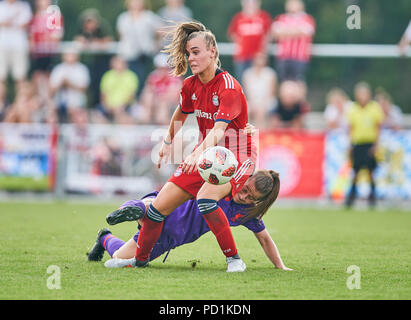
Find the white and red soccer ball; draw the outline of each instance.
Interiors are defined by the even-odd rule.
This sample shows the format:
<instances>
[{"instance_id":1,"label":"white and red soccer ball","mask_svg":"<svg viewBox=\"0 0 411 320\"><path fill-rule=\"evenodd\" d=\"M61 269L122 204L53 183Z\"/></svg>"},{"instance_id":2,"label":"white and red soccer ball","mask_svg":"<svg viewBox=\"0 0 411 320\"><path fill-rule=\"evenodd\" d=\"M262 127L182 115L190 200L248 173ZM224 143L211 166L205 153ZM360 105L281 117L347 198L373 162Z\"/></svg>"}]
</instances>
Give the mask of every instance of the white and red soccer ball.
<instances>
[{"instance_id":1,"label":"white and red soccer ball","mask_svg":"<svg viewBox=\"0 0 411 320\"><path fill-rule=\"evenodd\" d=\"M202 178L207 182L212 184L219 185L224 184L230 181L234 176L236 172L238 166L238 162L233 153L228 149L224 147L219 146L215 146L207 149L203 152L198 160L197 164L198 170Z\"/></svg>"}]
</instances>

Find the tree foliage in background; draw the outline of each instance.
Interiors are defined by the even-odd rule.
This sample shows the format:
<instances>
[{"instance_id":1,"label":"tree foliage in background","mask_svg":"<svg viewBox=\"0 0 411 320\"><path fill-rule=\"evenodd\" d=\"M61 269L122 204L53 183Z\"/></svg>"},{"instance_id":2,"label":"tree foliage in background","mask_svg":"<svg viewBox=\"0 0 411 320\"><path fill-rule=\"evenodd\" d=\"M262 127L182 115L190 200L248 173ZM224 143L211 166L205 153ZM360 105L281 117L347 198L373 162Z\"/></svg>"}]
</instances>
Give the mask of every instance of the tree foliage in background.
<instances>
[{"instance_id":1,"label":"tree foliage in background","mask_svg":"<svg viewBox=\"0 0 411 320\"><path fill-rule=\"evenodd\" d=\"M314 43L340 43L391 44L398 43L411 18L411 1L407 0L386 1L382 0L338 0L334 1L326 0L305 0L306 11L315 17L317 28ZM411 112L411 66L409 58L394 59L390 58L318 58L314 57L308 73L309 99L314 110L323 110L325 105L324 96L331 87L339 86L346 90L348 94L352 95L352 89L356 82L362 80L368 81L373 87L382 86L394 97L394 101L405 111ZM186 0L186 5L191 8L195 19L200 21L213 31L220 42L228 41L226 31L232 16L241 9L240 0ZM79 15L84 9L93 7L98 9L103 17L107 19L115 30L116 17L124 10L124 2L117 0L59 0L58 3L64 16L66 28L65 40L71 40L75 35ZM361 30L350 30L346 27L347 13L347 7L352 4L360 6L361 12ZM284 12L284 0L262 0L262 8L270 13L273 17ZM149 8L156 11L165 4L163 0L146 1ZM223 66L229 71L233 71L231 57L222 57Z\"/></svg>"}]
</instances>

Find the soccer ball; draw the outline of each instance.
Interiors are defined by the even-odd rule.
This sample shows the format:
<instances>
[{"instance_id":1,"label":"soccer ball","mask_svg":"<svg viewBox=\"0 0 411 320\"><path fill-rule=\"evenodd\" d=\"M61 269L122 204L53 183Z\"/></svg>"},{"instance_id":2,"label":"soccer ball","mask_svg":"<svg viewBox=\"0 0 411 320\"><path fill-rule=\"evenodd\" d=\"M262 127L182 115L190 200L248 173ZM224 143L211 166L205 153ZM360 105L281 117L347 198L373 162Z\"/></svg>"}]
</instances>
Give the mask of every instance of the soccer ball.
<instances>
[{"instance_id":1,"label":"soccer ball","mask_svg":"<svg viewBox=\"0 0 411 320\"><path fill-rule=\"evenodd\" d=\"M219 146L215 146L207 149L202 153L197 163L198 170L202 178L207 182L215 185L219 185L224 184L230 181L234 176L236 172L238 166L238 162L233 153L228 149L224 147Z\"/></svg>"}]
</instances>

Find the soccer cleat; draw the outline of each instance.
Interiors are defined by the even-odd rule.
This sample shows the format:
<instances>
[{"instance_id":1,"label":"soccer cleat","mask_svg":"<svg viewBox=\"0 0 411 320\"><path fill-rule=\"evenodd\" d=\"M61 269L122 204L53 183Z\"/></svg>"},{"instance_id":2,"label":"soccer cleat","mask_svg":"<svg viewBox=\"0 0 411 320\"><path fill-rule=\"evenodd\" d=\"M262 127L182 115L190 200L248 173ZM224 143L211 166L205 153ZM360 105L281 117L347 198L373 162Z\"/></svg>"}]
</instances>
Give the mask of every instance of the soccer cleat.
<instances>
[{"instance_id":1,"label":"soccer cleat","mask_svg":"<svg viewBox=\"0 0 411 320\"><path fill-rule=\"evenodd\" d=\"M130 259L121 259L115 258L107 260L104 264L105 267L108 268L116 268L131 267L135 267L136 265L136 258L134 257Z\"/></svg>"},{"instance_id":2,"label":"soccer cleat","mask_svg":"<svg viewBox=\"0 0 411 320\"><path fill-rule=\"evenodd\" d=\"M104 251L105 251L104 247L101 245L100 240L104 235L111 233L111 231L106 228L104 228L99 230L97 235L97 239L94 245L88 254L88 260L91 261L101 261L104 255Z\"/></svg>"},{"instance_id":3,"label":"soccer cleat","mask_svg":"<svg viewBox=\"0 0 411 320\"><path fill-rule=\"evenodd\" d=\"M227 257L226 259L227 263L227 268L226 272L243 272L246 270L246 266L238 254L235 255L231 257Z\"/></svg>"},{"instance_id":4,"label":"soccer cleat","mask_svg":"<svg viewBox=\"0 0 411 320\"><path fill-rule=\"evenodd\" d=\"M148 267L149 265L149 259L145 260L146 261L141 261L137 259L135 259L135 267L141 268Z\"/></svg>"},{"instance_id":5,"label":"soccer cleat","mask_svg":"<svg viewBox=\"0 0 411 320\"><path fill-rule=\"evenodd\" d=\"M113 225L127 221L136 221L144 216L145 212L144 211L141 207L137 206L123 206L125 207L121 207L108 215L107 214L106 220L109 225Z\"/></svg>"}]
</instances>

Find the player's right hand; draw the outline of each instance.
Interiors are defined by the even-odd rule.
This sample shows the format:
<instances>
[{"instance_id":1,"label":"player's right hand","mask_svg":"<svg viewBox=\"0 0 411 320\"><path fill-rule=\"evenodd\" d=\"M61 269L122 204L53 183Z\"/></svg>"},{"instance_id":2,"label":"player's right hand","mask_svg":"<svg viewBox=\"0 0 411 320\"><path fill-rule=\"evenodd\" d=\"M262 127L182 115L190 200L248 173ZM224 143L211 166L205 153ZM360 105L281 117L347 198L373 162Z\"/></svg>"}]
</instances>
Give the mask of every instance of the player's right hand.
<instances>
[{"instance_id":1,"label":"player's right hand","mask_svg":"<svg viewBox=\"0 0 411 320\"><path fill-rule=\"evenodd\" d=\"M164 158L164 163L168 163L167 162L171 153L171 145L167 144L166 144L163 142L161 147L159 153L158 163L157 164L158 168L161 168L161 163Z\"/></svg>"}]
</instances>

